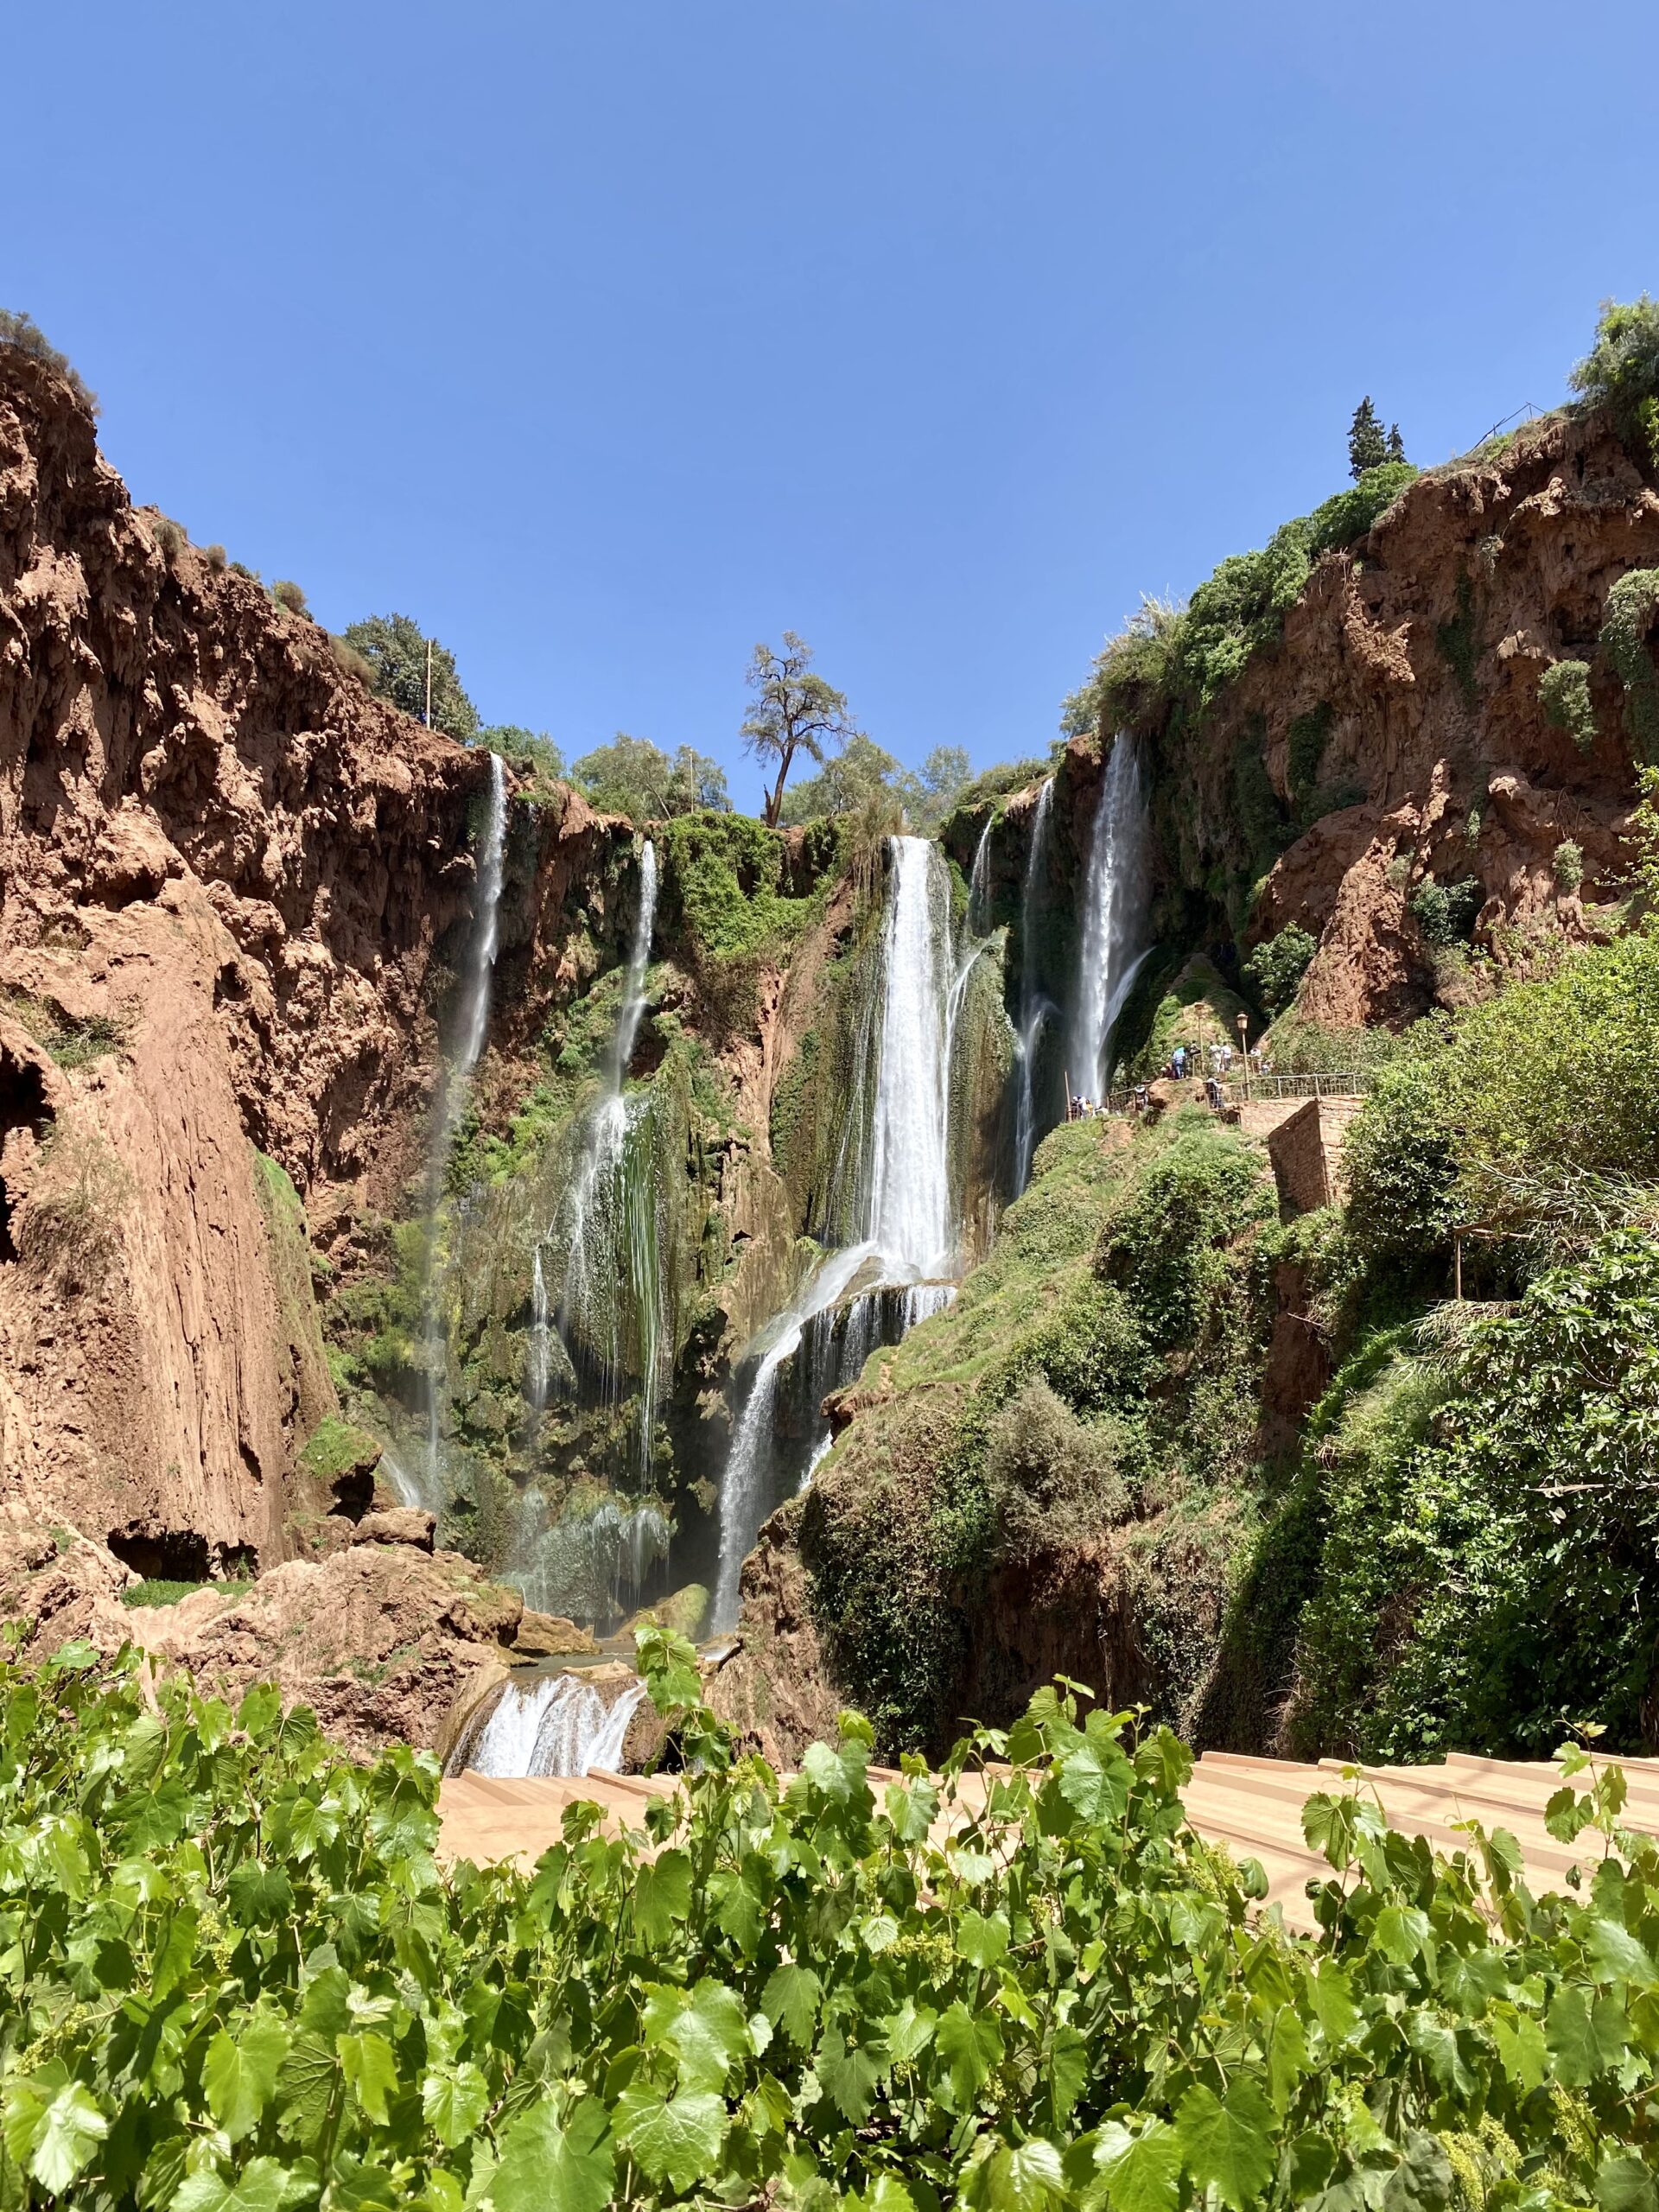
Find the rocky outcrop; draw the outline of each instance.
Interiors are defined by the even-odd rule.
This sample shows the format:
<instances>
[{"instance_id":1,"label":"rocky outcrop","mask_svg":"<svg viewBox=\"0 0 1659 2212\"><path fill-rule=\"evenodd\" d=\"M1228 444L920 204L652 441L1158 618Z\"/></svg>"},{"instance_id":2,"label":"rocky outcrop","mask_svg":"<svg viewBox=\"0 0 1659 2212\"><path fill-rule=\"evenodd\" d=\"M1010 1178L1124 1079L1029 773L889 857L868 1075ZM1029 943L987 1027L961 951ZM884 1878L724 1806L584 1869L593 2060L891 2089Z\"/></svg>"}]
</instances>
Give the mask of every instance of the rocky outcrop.
<instances>
[{"instance_id":1,"label":"rocky outcrop","mask_svg":"<svg viewBox=\"0 0 1659 2212\"><path fill-rule=\"evenodd\" d=\"M372 697L324 631L150 511L137 510L97 448L91 414L60 376L17 349L0 345L0 1497L95 1533L142 1573L192 1576L328 1548L333 1517L361 1512L369 1486L318 1475L301 1457L308 1435L338 1410L315 1321L311 1232L347 1255L361 1212L393 1212L422 1154L439 1025L471 918L474 818L487 763ZM567 792L548 805L512 809L501 942L504 1053L603 957L619 854L633 835Z\"/></svg>"},{"instance_id":2,"label":"rocky outcrop","mask_svg":"<svg viewBox=\"0 0 1659 2212\"><path fill-rule=\"evenodd\" d=\"M1474 458L1427 472L1403 492L1356 546L1325 554L1284 620L1282 639L1259 650L1202 718L1180 720L1157 735L1155 770L1166 887L1214 902L1224 883L1245 947L1294 922L1320 940L1300 993L1300 1013L1332 1027L1409 1020L1465 988L1413 909L1425 883L1475 883L1478 911L1474 942L1500 967L1524 961L1540 937L1583 942L1598 926L1586 906L1620 897L1629 860L1622 841L1636 792L1623 684L1597 646L1612 587L1627 571L1659 563L1659 497L1602 415L1568 412L1543 418ZM1586 663L1594 728L1574 734L1552 724L1538 687L1554 663ZM1580 849L1584 887L1558 880L1554 855L1564 842Z\"/></svg>"}]
</instances>

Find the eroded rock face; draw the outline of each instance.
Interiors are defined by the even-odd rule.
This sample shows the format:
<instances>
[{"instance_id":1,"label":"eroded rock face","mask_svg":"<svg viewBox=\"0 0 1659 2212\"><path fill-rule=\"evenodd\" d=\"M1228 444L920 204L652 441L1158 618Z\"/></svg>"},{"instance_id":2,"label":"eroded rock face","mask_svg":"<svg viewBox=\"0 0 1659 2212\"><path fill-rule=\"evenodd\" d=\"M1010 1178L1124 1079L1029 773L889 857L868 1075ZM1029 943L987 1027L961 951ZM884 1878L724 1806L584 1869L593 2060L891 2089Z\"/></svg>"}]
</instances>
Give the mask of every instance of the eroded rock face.
<instances>
[{"instance_id":1,"label":"eroded rock face","mask_svg":"<svg viewBox=\"0 0 1659 2212\"><path fill-rule=\"evenodd\" d=\"M1158 764L1169 853L1188 888L1232 871L1241 882L1255 868L1240 836L1239 763L1256 754L1289 823L1319 814L1273 864L1249 917L1248 944L1294 922L1320 939L1299 1001L1302 1014L1333 1027L1410 1019L1458 995L1411 910L1423 882L1477 882L1481 908L1475 941L1503 965L1542 936L1582 942L1595 932L1575 887L1558 885L1554 855L1564 842L1582 849L1585 900L1617 899L1630 861L1622 842L1636 794L1622 686L1596 650L1611 588L1627 570L1659 564L1659 499L1600 415L1555 415L1522 429L1495 459L1431 472L1410 485L1357 546L1324 556L1285 620L1281 644L1257 653L1198 727L1160 741ZM1562 658L1588 662L1597 734L1587 752L1548 721L1537 687L1544 671ZM1317 728L1317 771L1308 779L1306 744ZM1303 788L1292 754L1300 727Z\"/></svg>"},{"instance_id":2,"label":"eroded rock face","mask_svg":"<svg viewBox=\"0 0 1659 2212\"><path fill-rule=\"evenodd\" d=\"M132 1609L126 1615L128 1634L162 1660L185 1669L197 1686L234 1700L253 1682L274 1681L288 1703L310 1706L327 1734L349 1751L365 1756L393 1741L435 1749L451 1708L481 1674L487 1679L511 1648L524 1609L517 1593L491 1582L457 1554L427 1552L405 1541L358 1544L320 1561L292 1560L277 1567L238 1594L208 1586L170 1606Z\"/></svg>"}]
</instances>

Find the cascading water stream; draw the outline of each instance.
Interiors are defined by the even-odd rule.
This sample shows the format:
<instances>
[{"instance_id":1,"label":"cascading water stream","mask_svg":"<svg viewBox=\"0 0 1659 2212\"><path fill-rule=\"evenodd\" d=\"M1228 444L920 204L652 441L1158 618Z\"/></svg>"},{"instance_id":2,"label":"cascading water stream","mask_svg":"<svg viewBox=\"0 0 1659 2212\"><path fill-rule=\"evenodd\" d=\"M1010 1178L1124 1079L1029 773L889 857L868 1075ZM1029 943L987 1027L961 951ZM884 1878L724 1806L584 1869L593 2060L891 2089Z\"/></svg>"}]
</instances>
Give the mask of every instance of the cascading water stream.
<instances>
[{"instance_id":1,"label":"cascading water stream","mask_svg":"<svg viewBox=\"0 0 1659 2212\"><path fill-rule=\"evenodd\" d=\"M435 1224L445 1168L471 1076L481 1055L487 1035L491 992L499 941L499 919L508 808L505 772L500 755L492 753L488 803L477 857L474 918L457 1013L455 1053L442 1080L428 1183L429 1234L423 1297L425 1357L423 1363L428 1434L424 1479L419 1483L399 1470L414 1501L437 1511L445 1503L441 1430L448 1341L437 1301L439 1281L433 1267L431 1225Z\"/></svg>"},{"instance_id":2,"label":"cascading water stream","mask_svg":"<svg viewBox=\"0 0 1659 2212\"><path fill-rule=\"evenodd\" d=\"M930 842L918 836L891 838L892 883L885 947L884 1012L872 1133L872 1158L867 1234L880 1251L885 1268L902 1279L953 1273L958 1241L952 1216L948 1144L949 1090L947 988L942 953L949 945L949 897L943 865Z\"/></svg>"},{"instance_id":3,"label":"cascading water stream","mask_svg":"<svg viewBox=\"0 0 1659 2212\"><path fill-rule=\"evenodd\" d=\"M1016 1111L1014 1196L1021 1194L1029 1182L1035 1143L1035 1060L1043 1029L1053 1006L1039 988L1035 947L1037 919L1047 881L1049 839L1054 783L1052 775L1042 783L1033 812L1031 839L1022 887L1020 934L1020 983L1017 1045L1019 1074Z\"/></svg>"},{"instance_id":4,"label":"cascading water stream","mask_svg":"<svg viewBox=\"0 0 1659 2212\"><path fill-rule=\"evenodd\" d=\"M602 1066L601 1093L589 1111L581 1160L566 1192L555 1227L566 1259L557 1327L569 1348L580 1324L591 1351L595 1337L602 1340L606 1387L613 1395L620 1389L623 1363L621 1272L624 1267L639 1336L642 1404L639 1441L641 1471L648 1470L659 1376L661 1326L656 1227L651 1195L625 1172L632 1122L623 1088L647 1002L645 982L655 921L658 880L654 844L647 838L641 855L640 903L626 974L623 998Z\"/></svg>"},{"instance_id":5,"label":"cascading water stream","mask_svg":"<svg viewBox=\"0 0 1659 2212\"><path fill-rule=\"evenodd\" d=\"M537 1776L580 1777L595 1768L618 1770L632 1719L646 1692L643 1682L625 1687L608 1706L596 1689L573 1670L537 1676L524 1685L508 1679L480 1727L463 1739L451 1764L451 1771L470 1770L484 1777L506 1778Z\"/></svg>"},{"instance_id":6,"label":"cascading water stream","mask_svg":"<svg viewBox=\"0 0 1659 2212\"><path fill-rule=\"evenodd\" d=\"M734 1428L720 1494L720 1554L711 1624L720 1633L738 1619L741 1568L772 1503L779 1382L787 1363L804 1362L799 1382L810 1396L804 1475L817 1464L827 1440L817 1403L827 1391L855 1377L877 1341L896 1342L915 1321L938 1309L951 1297L962 1249L950 1172L950 1058L957 1012L977 948L958 965L951 955L948 878L938 850L923 837L890 838L887 904L883 935L880 1023L860 1026L859 1052L878 1052L867 1157L859 1173L860 1240L821 1259L788 1309L772 1323ZM847 1297L861 1273L875 1278L856 1298Z\"/></svg>"},{"instance_id":7,"label":"cascading water stream","mask_svg":"<svg viewBox=\"0 0 1659 2212\"><path fill-rule=\"evenodd\" d=\"M994 810L988 818L976 848L970 874L967 912L968 928L974 936L982 938L988 935L990 909L989 849L992 830L996 817Z\"/></svg>"},{"instance_id":8,"label":"cascading water stream","mask_svg":"<svg viewBox=\"0 0 1659 2212\"><path fill-rule=\"evenodd\" d=\"M779 1369L800 1347L808 1322L836 1305L861 1268L877 1256L874 1246L868 1242L827 1255L813 1270L791 1307L776 1319L734 1432L719 1498L720 1545L716 1582L710 1624L715 1632L722 1632L736 1624L741 1568L765 1516L766 1480Z\"/></svg>"},{"instance_id":9,"label":"cascading water stream","mask_svg":"<svg viewBox=\"0 0 1659 2212\"><path fill-rule=\"evenodd\" d=\"M1128 733L1115 737L1105 766L1091 839L1084 890L1072 1081L1089 1096L1098 1096L1111 1072L1102 1065L1113 1030L1147 952L1144 938L1147 899L1147 811L1139 747Z\"/></svg>"}]
</instances>

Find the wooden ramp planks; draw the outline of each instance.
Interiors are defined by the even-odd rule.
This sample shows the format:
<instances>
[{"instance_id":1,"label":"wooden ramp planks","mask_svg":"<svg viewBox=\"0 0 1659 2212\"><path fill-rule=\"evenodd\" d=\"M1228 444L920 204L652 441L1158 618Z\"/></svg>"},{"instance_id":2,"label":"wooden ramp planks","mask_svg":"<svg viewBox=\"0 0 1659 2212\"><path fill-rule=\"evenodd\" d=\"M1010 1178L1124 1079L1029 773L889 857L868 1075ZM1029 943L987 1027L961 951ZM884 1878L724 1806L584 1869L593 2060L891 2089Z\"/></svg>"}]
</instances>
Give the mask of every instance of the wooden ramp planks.
<instances>
[{"instance_id":1,"label":"wooden ramp planks","mask_svg":"<svg viewBox=\"0 0 1659 2212\"><path fill-rule=\"evenodd\" d=\"M1469 1847L1458 1824L1471 1820L1511 1831L1522 1849L1524 1879L1535 1894L1563 1887L1574 1864L1588 1868L1600 1853L1593 1834L1581 1851L1558 1843L1544 1827L1544 1806L1562 1782L1554 1765L1454 1755L1433 1765L1364 1767L1357 1785L1344 1780L1342 1762L1303 1764L1239 1754L1205 1752L1183 1795L1188 1821L1198 1836L1260 1861L1268 1878L1268 1904L1280 1907L1288 1925L1306 1929L1314 1925L1305 1888L1329 1870L1302 1837L1302 1808L1318 1790L1340 1796L1354 1786L1375 1793L1392 1826L1447 1853ZM442 1855L482 1864L517 1857L528 1866L559 1838L565 1807L577 1800L598 1803L609 1829L641 1826L646 1802L673 1785L597 1770L583 1778L492 1779L470 1772L444 1780L440 1795ZM1630 1827L1659 1834L1659 1760L1620 1759L1630 1792L1624 1818ZM960 1796L969 1803L980 1794L976 1777L963 1777ZM890 1770L871 1769L874 1783L895 1778Z\"/></svg>"}]
</instances>

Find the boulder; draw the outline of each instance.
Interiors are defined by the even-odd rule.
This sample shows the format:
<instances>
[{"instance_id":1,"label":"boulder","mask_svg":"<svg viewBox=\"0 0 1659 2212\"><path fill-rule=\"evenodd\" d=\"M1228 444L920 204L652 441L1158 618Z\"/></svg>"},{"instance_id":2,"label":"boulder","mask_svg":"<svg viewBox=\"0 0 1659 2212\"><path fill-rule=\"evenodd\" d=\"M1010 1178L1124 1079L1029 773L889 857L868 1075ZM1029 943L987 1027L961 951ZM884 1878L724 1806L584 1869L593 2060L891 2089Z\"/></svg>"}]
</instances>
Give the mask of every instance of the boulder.
<instances>
[{"instance_id":1,"label":"boulder","mask_svg":"<svg viewBox=\"0 0 1659 2212\"><path fill-rule=\"evenodd\" d=\"M529 1659L588 1655L599 1649L594 1636L568 1619L526 1609L521 1618L512 1648L517 1656Z\"/></svg>"},{"instance_id":2,"label":"boulder","mask_svg":"<svg viewBox=\"0 0 1659 2212\"><path fill-rule=\"evenodd\" d=\"M358 1522L352 1540L354 1544L382 1543L405 1544L430 1554L435 1550L436 1516L423 1508L399 1506L370 1511Z\"/></svg>"}]
</instances>

